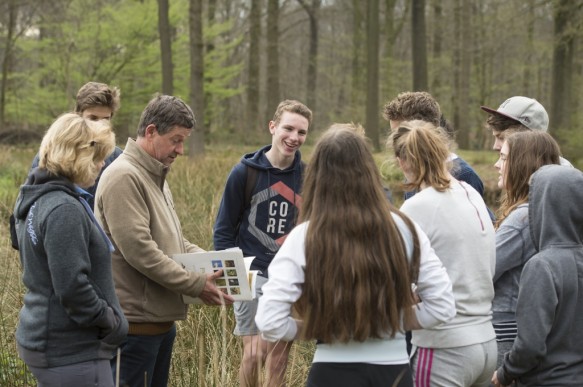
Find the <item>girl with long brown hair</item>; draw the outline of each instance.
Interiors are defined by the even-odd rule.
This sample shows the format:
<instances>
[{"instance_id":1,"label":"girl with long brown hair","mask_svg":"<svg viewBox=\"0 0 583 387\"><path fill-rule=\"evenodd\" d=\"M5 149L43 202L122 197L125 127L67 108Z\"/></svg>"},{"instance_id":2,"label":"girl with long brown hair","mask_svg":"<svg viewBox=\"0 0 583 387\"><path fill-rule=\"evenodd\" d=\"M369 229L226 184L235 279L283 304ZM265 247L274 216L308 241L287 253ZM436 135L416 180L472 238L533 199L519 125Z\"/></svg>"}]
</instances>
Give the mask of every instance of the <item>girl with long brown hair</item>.
<instances>
[{"instance_id":1,"label":"girl with long brown hair","mask_svg":"<svg viewBox=\"0 0 583 387\"><path fill-rule=\"evenodd\" d=\"M495 165L499 172L498 187L504 190L498 214L496 234L496 270L493 278L495 295L493 302L493 323L496 334L498 348L497 367L502 364L505 352L510 351L517 335L516 310L521 273L525 264L536 252L530 233L528 210L530 176L543 165L552 164L560 164L560 150L558 144L548 133L540 131L523 131L508 135L502 145L499 159Z\"/></svg>"},{"instance_id":2,"label":"girl with long brown hair","mask_svg":"<svg viewBox=\"0 0 583 387\"><path fill-rule=\"evenodd\" d=\"M434 253L424 233L408 218L391 205L385 196L377 166L363 136L353 124L334 124L318 141L307 169L303 189L303 200L298 225L289 235L274 259L269 281L263 288L256 320L264 338L269 341L301 339L317 339L318 343L307 382L307 386L413 386L403 330L434 326L449 320L455 313L450 281L441 263ZM416 287L416 295L411 291L414 283ZM296 312L292 318L292 306Z\"/></svg>"}]
</instances>

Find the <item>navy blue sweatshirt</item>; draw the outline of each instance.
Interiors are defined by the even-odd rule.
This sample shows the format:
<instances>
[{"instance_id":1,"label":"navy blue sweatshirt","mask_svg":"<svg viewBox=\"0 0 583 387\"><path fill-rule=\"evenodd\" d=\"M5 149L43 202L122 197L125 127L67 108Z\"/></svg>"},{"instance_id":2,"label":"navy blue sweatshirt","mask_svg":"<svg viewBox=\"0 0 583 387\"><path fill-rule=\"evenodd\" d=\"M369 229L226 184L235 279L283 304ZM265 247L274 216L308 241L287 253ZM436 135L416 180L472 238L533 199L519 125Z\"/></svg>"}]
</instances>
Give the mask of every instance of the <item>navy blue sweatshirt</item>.
<instances>
[{"instance_id":1,"label":"navy blue sweatshirt","mask_svg":"<svg viewBox=\"0 0 583 387\"><path fill-rule=\"evenodd\" d=\"M255 256L250 269L261 271L261 275L267 277L267 269L272 260L285 238L294 226L301 201L300 193L302 182L302 167L300 151L296 152L293 164L288 168L283 170L273 167L265 155L272 145L268 145L256 152L244 155L240 162L232 170L227 180L214 227L214 250L223 250L228 248L239 247L243 252L244 256ZM249 203L246 203L245 192L248 168L253 168L257 170L257 177Z\"/></svg>"}]
</instances>

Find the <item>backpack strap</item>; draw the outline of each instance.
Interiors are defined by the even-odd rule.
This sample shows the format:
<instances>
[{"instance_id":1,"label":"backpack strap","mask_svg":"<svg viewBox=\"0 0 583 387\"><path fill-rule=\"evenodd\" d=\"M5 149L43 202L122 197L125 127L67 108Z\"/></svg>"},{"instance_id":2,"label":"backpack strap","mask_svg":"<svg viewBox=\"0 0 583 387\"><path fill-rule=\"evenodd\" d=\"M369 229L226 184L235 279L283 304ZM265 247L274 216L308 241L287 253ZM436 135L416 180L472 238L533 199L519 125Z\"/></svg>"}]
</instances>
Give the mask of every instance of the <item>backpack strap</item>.
<instances>
[{"instance_id":1,"label":"backpack strap","mask_svg":"<svg viewBox=\"0 0 583 387\"><path fill-rule=\"evenodd\" d=\"M246 164L246 171L247 177L246 175L245 196L245 204L242 209L248 208L251 204L252 194L256 184L258 171L254 168Z\"/></svg>"},{"instance_id":2,"label":"backpack strap","mask_svg":"<svg viewBox=\"0 0 583 387\"><path fill-rule=\"evenodd\" d=\"M238 223L236 227L236 233L238 234L239 227L240 227L242 222L244 213L246 209L250 207L251 203L251 199L253 190L256 184L257 178L257 173L258 173L257 169L251 167L245 164L246 170L246 178L244 194L244 202L240 210L239 219Z\"/></svg>"}]
</instances>

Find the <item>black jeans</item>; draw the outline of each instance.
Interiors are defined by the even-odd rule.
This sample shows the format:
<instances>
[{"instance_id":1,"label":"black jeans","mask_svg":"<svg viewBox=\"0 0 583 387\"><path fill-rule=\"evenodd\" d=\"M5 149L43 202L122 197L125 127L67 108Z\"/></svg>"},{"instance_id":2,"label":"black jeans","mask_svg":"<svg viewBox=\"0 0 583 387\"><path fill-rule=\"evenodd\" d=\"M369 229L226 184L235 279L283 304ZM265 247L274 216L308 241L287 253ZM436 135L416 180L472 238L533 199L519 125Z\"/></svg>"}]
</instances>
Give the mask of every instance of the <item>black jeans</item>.
<instances>
[{"instance_id":1,"label":"black jeans","mask_svg":"<svg viewBox=\"0 0 583 387\"><path fill-rule=\"evenodd\" d=\"M412 372L409 364L391 365L381 365L365 363L327 363L320 362L313 363L309 373L306 385L308 387L383 387L413 387L413 383Z\"/></svg>"}]
</instances>

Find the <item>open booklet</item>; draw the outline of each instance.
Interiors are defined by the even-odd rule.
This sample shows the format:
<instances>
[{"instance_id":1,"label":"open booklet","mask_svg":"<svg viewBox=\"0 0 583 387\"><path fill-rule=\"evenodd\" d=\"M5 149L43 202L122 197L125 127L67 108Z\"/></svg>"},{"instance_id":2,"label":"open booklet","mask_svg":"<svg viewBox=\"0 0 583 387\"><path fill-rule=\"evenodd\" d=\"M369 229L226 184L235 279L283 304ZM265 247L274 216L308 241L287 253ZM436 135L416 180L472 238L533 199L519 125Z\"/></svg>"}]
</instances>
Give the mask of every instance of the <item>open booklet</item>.
<instances>
[{"instance_id":1,"label":"open booklet","mask_svg":"<svg viewBox=\"0 0 583 387\"><path fill-rule=\"evenodd\" d=\"M251 263L254 257L243 257L243 252L239 249L228 249L228 250L178 254L173 255L173 259L182 265L185 269L203 274L207 274L215 272L219 270L223 270L223 275L214 281L218 289L224 293L232 296L235 301L247 301L256 298L255 285L258 271L250 269ZM201 298L182 295L183 302L189 304L203 304Z\"/></svg>"}]
</instances>

